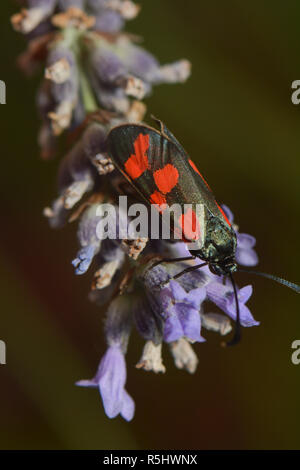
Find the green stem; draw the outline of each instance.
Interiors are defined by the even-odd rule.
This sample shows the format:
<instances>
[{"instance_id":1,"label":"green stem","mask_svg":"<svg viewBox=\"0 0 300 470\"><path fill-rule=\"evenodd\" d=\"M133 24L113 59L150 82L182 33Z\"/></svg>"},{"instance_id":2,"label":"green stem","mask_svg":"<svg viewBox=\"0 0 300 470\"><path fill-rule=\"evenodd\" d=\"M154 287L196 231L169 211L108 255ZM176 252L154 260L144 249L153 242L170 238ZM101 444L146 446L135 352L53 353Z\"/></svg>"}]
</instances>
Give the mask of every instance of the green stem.
<instances>
[{"instance_id":1,"label":"green stem","mask_svg":"<svg viewBox=\"0 0 300 470\"><path fill-rule=\"evenodd\" d=\"M80 71L80 83L81 93L83 101L84 107L87 113L93 112L97 110L98 109L98 105L95 97L89 82L87 78L85 73L81 70Z\"/></svg>"},{"instance_id":2,"label":"green stem","mask_svg":"<svg viewBox=\"0 0 300 470\"><path fill-rule=\"evenodd\" d=\"M82 66L82 58L83 54L82 47L82 32L73 27L67 28L63 31L64 41L68 47L72 49L76 58L79 73L80 89L83 102L85 110L88 113L96 111L99 107L91 86Z\"/></svg>"}]
</instances>

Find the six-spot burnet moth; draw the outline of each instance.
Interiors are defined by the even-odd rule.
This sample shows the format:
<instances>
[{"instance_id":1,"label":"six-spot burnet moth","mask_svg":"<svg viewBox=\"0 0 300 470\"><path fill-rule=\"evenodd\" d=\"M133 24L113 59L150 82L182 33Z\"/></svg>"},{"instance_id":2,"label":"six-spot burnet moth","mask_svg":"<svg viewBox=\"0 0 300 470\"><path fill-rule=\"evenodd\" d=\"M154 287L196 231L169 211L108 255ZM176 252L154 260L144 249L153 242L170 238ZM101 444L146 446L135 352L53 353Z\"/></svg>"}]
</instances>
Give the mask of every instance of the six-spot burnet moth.
<instances>
[{"instance_id":1,"label":"six-spot burnet moth","mask_svg":"<svg viewBox=\"0 0 300 470\"><path fill-rule=\"evenodd\" d=\"M227 345L232 345L238 342L240 338L240 313L236 287L233 277L234 271L249 272L272 279L300 293L300 286L273 275L238 268L235 258L236 244L236 235L230 223L222 209L218 204L209 186L191 159L177 140L161 121L155 119L159 126L160 130L141 124L125 124L113 128L108 135L108 152L114 164L140 195L149 204L155 204L163 215L165 209L174 204L182 205L183 211L173 222L173 232L181 231L183 242L193 242L193 248L189 249L191 256L185 258L169 259L164 259L159 262L173 262L199 258L204 262L195 266L191 266L175 276L174 279L189 271L208 265L211 271L217 275L228 276L231 280L235 297L237 314L235 334L233 338ZM190 206L201 208L200 214ZM184 210L185 204L189 205L189 210Z\"/></svg>"}]
</instances>

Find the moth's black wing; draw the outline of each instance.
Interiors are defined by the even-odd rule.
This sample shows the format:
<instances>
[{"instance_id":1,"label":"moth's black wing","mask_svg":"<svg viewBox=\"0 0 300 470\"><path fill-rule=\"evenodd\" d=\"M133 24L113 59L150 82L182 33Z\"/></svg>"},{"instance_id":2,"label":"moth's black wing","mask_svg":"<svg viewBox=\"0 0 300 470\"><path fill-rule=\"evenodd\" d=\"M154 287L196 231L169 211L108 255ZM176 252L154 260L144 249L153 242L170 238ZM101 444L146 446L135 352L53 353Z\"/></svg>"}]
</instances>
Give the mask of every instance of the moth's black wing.
<instances>
[{"instance_id":1,"label":"moth's black wing","mask_svg":"<svg viewBox=\"0 0 300 470\"><path fill-rule=\"evenodd\" d=\"M148 203L152 203L149 199L155 189L155 185L153 179L153 172L163 166L163 154L161 150L162 139L158 131L149 127L141 125L126 124L115 127L111 130L107 138L108 152L114 164L118 169Z\"/></svg>"},{"instance_id":2,"label":"moth's black wing","mask_svg":"<svg viewBox=\"0 0 300 470\"><path fill-rule=\"evenodd\" d=\"M132 124L126 124L115 127L110 132L108 138L108 148L109 154L116 166L148 203L160 204L166 201L169 206L173 204L202 204L210 213L219 218L224 222L230 225L224 213L216 201L210 188L201 174L178 141L161 121L156 120L160 126L160 131L146 125Z\"/></svg>"}]
</instances>

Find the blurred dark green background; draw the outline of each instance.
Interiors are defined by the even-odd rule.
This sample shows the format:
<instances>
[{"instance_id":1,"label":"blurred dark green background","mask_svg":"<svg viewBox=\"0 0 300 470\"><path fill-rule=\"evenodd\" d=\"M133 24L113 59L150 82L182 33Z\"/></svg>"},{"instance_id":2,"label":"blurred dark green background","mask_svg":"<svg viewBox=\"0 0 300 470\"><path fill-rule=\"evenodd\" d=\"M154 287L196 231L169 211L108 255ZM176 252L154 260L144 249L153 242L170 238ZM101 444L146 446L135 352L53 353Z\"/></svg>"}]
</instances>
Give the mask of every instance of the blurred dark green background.
<instances>
[{"instance_id":1,"label":"blurred dark green background","mask_svg":"<svg viewBox=\"0 0 300 470\"><path fill-rule=\"evenodd\" d=\"M102 334L102 313L86 300L91 277L75 277L70 262L77 249L74 225L60 231L50 231L41 210L56 195L55 178L58 161L46 162L39 161L36 140L38 120L35 108L35 94L40 78L26 79L15 66L16 57L25 47L24 38L11 30L9 16L17 10L14 2L1 2L0 79L7 83L7 105L0 105L1 123L1 263L0 270L1 302L0 338L7 343L7 365L0 365L0 448L5 449L34 449L43 448L66 449L157 449L300 448L300 367L291 363L291 342L300 338L300 296L269 281L240 274L240 284L253 283L255 290L249 305L256 319L261 321L261 327L244 330L244 338L239 346L226 350L219 347L220 337L206 333L207 343L195 346L200 359L198 372L193 376L175 369L166 349L165 354L167 374L158 376L134 369L143 344L136 336L132 338L128 356L128 391L136 399L136 418L129 424L119 418L112 421L105 417L97 390L77 389L73 384L78 379L92 376L105 347ZM291 103L291 82L300 78L300 4L298 0L279 1L233 0L209 2L200 0L144 0L139 18L128 24L128 30L145 36L145 46L164 63L185 57L193 63L193 77L184 85L157 87L148 102L151 112L164 120L190 153L213 188L218 200L229 205L235 213L241 230L256 235L261 270L283 275L300 282L299 255L300 108Z\"/></svg>"}]
</instances>

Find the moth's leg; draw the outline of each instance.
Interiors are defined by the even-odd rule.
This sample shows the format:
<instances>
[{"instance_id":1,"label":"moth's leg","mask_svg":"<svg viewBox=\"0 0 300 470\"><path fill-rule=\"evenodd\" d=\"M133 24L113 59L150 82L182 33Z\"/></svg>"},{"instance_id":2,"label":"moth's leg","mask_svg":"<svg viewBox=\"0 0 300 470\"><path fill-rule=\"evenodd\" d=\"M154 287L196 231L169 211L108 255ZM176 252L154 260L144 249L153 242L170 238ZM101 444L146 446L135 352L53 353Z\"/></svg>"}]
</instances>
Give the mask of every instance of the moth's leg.
<instances>
[{"instance_id":1,"label":"moth's leg","mask_svg":"<svg viewBox=\"0 0 300 470\"><path fill-rule=\"evenodd\" d=\"M189 267L185 269L171 278L174 280L177 279L183 275L189 272L197 270L207 265L209 263L205 263L198 265Z\"/></svg>"},{"instance_id":2,"label":"moth's leg","mask_svg":"<svg viewBox=\"0 0 300 470\"><path fill-rule=\"evenodd\" d=\"M188 257L174 258L163 258L163 259L159 261L154 263L152 266L152 268L160 264L165 263L179 262L184 261L193 260L197 257L193 256L186 256Z\"/></svg>"}]
</instances>

